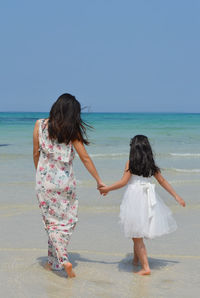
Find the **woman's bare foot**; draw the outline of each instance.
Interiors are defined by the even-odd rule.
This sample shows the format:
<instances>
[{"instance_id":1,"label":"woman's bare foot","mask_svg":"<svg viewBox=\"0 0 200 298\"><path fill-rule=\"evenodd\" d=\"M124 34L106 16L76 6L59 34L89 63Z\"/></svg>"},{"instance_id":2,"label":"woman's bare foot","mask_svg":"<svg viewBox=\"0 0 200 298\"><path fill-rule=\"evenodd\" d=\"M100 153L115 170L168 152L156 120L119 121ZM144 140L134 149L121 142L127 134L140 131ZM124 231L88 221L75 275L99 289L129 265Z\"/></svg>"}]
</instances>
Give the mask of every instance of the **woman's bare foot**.
<instances>
[{"instance_id":1,"label":"woman's bare foot","mask_svg":"<svg viewBox=\"0 0 200 298\"><path fill-rule=\"evenodd\" d=\"M76 276L73 270L72 269L72 265L69 261L68 263L63 264L65 270L69 278L73 278L76 277Z\"/></svg>"},{"instance_id":2,"label":"woman's bare foot","mask_svg":"<svg viewBox=\"0 0 200 298\"><path fill-rule=\"evenodd\" d=\"M142 275L150 275L151 274L151 270L150 269L146 270L143 269L137 272L135 272L136 274L144 276Z\"/></svg>"},{"instance_id":3,"label":"woman's bare foot","mask_svg":"<svg viewBox=\"0 0 200 298\"><path fill-rule=\"evenodd\" d=\"M47 262L44 266L45 269L49 271L51 271L52 270L51 265Z\"/></svg>"}]
</instances>

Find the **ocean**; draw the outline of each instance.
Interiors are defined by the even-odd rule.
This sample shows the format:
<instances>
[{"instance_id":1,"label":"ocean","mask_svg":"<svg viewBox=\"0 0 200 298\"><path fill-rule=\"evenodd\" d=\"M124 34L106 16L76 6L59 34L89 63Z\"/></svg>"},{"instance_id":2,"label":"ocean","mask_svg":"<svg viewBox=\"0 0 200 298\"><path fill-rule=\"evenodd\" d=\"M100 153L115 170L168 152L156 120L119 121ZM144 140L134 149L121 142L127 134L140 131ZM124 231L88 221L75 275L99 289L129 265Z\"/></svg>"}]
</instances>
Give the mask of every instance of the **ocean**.
<instances>
[{"instance_id":1,"label":"ocean","mask_svg":"<svg viewBox=\"0 0 200 298\"><path fill-rule=\"evenodd\" d=\"M179 184L196 184L200 182L200 114L178 114L156 113L82 113L83 120L93 127L88 133L89 139L91 143L87 148L88 151L103 179L106 183L110 183L120 178L123 172L124 166L128 158L130 139L137 134L143 134L149 137L155 156L156 161L162 172L174 185ZM35 173L32 160L32 134L35 122L38 119L48 117L48 113L38 113L34 112L20 113L12 113L0 112L0 162L1 174L0 185L4 188L18 189L24 185L34 188L34 175ZM86 188L92 186L94 182L76 157L75 166L75 173L79 184Z\"/></svg>"}]
</instances>

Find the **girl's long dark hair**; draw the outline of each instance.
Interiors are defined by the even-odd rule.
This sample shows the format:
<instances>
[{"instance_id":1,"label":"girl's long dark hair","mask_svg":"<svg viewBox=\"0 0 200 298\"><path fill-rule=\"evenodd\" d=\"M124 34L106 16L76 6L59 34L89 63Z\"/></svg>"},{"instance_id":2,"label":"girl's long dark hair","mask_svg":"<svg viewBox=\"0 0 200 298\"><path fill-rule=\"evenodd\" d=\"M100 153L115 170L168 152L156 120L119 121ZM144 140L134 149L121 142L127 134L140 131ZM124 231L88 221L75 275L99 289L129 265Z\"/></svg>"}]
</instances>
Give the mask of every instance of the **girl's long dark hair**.
<instances>
[{"instance_id":1,"label":"girl's long dark hair","mask_svg":"<svg viewBox=\"0 0 200 298\"><path fill-rule=\"evenodd\" d=\"M131 139L130 147L129 164L129 171L133 174L140 176L146 177L150 177L160 171L159 167L157 167L155 163L151 146L147 137L143 135L136 135L135 137Z\"/></svg>"},{"instance_id":2,"label":"girl's long dark hair","mask_svg":"<svg viewBox=\"0 0 200 298\"><path fill-rule=\"evenodd\" d=\"M86 127L91 127L81 119L81 106L74 96L70 94L66 93L60 96L51 108L49 118L48 124L48 128L49 138L52 140L56 140L60 143L64 143L69 144L70 141L78 140L82 142L88 146L89 143L86 131Z\"/></svg>"}]
</instances>

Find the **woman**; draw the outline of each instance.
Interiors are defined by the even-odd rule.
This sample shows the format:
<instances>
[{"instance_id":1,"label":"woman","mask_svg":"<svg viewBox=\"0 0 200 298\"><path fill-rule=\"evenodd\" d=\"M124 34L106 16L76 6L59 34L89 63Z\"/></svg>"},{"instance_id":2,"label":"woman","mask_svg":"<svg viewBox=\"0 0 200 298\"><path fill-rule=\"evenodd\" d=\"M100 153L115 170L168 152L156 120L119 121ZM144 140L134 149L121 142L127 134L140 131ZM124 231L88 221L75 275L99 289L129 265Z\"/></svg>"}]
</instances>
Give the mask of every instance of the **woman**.
<instances>
[{"instance_id":1,"label":"woman","mask_svg":"<svg viewBox=\"0 0 200 298\"><path fill-rule=\"evenodd\" d=\"M46 269L60 270L64 267L68 277L76 277L72 269L72 265L69 261L68 257L67 248L70 238L77 221L78 202L76 194L76 182L74 177L72 164L75 154L75 149L86 168L97 182L97 188L104 185L101 180L95 167L84 146L89 144L87 137L86 130L87 125L81 120L81 106L74 96L66 93L60 96L54 104L51 109L49 118L37 120L35 126L33 134L33 157L36 170L36 192L42 214L44 225L48 235L48 262L46 265Z\"/></svg>"}]
</instances>

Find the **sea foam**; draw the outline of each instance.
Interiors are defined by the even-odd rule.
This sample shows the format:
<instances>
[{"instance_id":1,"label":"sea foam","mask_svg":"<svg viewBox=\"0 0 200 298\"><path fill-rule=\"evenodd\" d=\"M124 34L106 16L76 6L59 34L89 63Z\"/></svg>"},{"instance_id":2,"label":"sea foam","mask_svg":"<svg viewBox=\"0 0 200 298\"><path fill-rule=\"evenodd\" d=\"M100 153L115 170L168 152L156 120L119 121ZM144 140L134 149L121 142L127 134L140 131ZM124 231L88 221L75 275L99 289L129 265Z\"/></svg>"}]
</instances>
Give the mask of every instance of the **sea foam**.
<instances>
[{"instance_id":1,"label":"sea foam","mask_svg":"<svg viewBox=\"0 0 200 298\"><path fill-rule=\"evenodd\" d=\"M173 157L173 156L178 157L200 157L200 153L169 153L169 155Z\"/></svg>"},{"instance_id":2,"label":"sea foam","mask_svg":"<svg viewBox=\"0 0 200 298\"><path fill-rule=\"evenodd\" d=\"M183 173L200 173L200 169L187 169L173 168L163 168L164 171L176 172Z\"/></svg>"}]
</instances>

